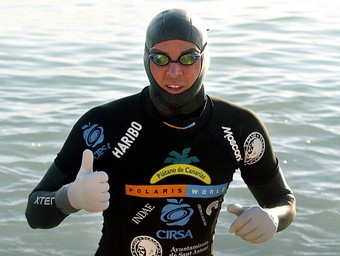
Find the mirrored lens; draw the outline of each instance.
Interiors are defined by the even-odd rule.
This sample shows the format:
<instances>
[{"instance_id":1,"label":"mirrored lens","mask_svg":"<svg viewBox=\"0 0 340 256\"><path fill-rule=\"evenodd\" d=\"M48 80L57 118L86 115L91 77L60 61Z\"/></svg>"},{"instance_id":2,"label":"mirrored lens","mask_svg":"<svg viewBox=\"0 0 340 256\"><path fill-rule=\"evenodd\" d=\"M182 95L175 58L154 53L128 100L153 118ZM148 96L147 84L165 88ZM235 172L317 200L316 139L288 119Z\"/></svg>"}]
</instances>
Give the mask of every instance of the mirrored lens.
<instances>
[{"instance_id":1,"label":"mirrored lens","mask_svg":"<svg viewBox=\"0 0 340 256\"><path fill-rule=\"evenodd\" d=\"M155 53L150 55L150 58L155 64L163 66L164 65L168 64L169 62L169 57L166 57L168 56L161 54Z\"/></svg>"},{"instance_id":2,"label":"mirrored lens","mask_svg":"<svg viewBox=\"0 0 340 256\"><path fill-rule=\"evenodd\" d=\"M196 62L199 58L199 55L192 53L187 53L189 54L185 54L180 57L179 61L184 65L191 65Z\"/></svg>"}]
</instances>

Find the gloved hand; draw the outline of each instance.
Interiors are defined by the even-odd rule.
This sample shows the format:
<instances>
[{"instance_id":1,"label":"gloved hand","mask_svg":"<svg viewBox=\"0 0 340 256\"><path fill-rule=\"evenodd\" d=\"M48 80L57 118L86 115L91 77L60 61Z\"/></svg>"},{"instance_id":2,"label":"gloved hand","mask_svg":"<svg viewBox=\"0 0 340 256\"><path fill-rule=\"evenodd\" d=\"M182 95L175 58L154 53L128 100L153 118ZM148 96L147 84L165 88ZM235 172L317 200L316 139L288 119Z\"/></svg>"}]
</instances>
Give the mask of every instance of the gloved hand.
<instances>
[{"instance_id":1,"label":"gloved hand","mask_svg":"<svg viewBox=\"0 0 340 256\"><path fill-rule=\"evenodd\" d=\"M264 209L259 206L244 206L237 204L230 204L227 209L229 213L237 215L239 217L231 224L229 232L231 233L235 233L235 235L241 237L242 239L251 243L263 243L269 240L274 237L277 231L279 221L278 220L278 216L269 209Z\"/></svg>"},{"instance_id":2,"label":"gloved hand","mask_svg":"<svg viewBox=\"0 0 340 256\"><path fill-rule=\"evenodd\" d=\"M83 155L81 166L79 171L74 182L70 183L67 190L67 195L70 203L73 208L78 209L83 209L90 212L95 212L102 211L108 208L110 195L108 191L109 191L108 177L107 173L101 171L99 172L93 172L93 156L92 151L87 149L88 150L84 150Z\"/></svg>"}]
</instances>

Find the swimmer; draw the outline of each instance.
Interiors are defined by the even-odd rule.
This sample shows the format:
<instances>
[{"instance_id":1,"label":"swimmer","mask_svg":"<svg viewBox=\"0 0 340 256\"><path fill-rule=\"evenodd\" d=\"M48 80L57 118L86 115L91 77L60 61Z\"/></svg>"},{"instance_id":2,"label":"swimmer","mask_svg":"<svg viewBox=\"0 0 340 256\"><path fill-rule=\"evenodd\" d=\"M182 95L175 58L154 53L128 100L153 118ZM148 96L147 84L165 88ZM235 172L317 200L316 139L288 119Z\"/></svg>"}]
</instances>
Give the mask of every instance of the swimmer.
<instances>
[{"instance_id":1,"label":"swimmer","mask_svg":"<svg viewBox=\"0 0 340 256\"><path fill-rule=\"evenodd\" d=\"M228 205L227 210L236 217L229 231L247 242L257 244L266 242L290 225L295 217L295 198L284 177L279 161L276 157L265 125L253 111L226 100L207 94L204 85L210 60L207 29L201 19L186 10L170 9L157 14L151 21L147 29L144 53L144 66L150 83L138 93L91 109L76 122L63 146L44 176L29 196L26 211L26 217L31 228L52 228L61 224L65 218L80 210L103 213L102 236L95 256L116 255L171 255L180 252L184 255L214 256L213 240L217 221L223 202L236 170L240 170L242 178L258 203L250 206L243 206L237 203ZM159 179L151 179L162 171L172 169L176 171ZM199 170L200 175L181 171L185 169ZM38 198L53 198L48 205Z\"/></svg>"}]
</instances>

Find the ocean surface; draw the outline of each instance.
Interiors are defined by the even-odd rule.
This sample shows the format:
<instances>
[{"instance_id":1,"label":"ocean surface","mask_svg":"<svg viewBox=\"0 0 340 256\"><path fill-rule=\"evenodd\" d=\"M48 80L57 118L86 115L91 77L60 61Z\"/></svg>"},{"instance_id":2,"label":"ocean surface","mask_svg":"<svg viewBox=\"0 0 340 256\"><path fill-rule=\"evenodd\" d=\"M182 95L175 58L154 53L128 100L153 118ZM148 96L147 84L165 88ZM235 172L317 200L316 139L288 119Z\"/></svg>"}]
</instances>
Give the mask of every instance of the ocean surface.
<instances>
[{"instance_id":1,"label":"ocean surface","mask_svg":"<svg viewBox=\"0 0 340 256\"><path fill-rule=\"evenodd\" d=\"M206 82L207 92L253 109L265 122L270 133L274 148L280 161L287 180L296 195L298 204L296 220L292 225L269 242L261 245L250 245L228 233L228 229L235 217L226 212L227 203L238 203L253 204L254 200L237 173L225 199L225 203L216 229L215 246L217 256L230 255L238 256L263 255L339 255L340 249L340 45L340 1L261 0L257 1L211 0L163 1L157 0L101 1L79 0L0 0L0 252L1 256L26 256L93 255L96 250L102 224L100 214L92 214L82 211L67 218L59 227L48 230L34 230L29 228L24 215L28 195L42 177L61 147L72 126L83 113L94 106L138 92L148 84L142 61L145 30L151 18L160 11L174 7L190 8L208 23L211 63Z\"/></svg>"}]
</instances>

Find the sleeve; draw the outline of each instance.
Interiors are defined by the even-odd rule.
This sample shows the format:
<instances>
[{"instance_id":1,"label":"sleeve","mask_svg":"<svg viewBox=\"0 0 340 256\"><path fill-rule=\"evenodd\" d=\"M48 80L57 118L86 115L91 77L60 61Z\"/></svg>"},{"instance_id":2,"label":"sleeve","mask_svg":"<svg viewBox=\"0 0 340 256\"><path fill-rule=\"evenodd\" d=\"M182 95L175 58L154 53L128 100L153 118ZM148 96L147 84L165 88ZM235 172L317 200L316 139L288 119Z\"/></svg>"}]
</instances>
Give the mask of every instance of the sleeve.
<instances>
[{"instance_id":1,"label":"sleeve","mask_svg":"<svg viewBox=\"0 0 340 256\"><path fill-rule=\"evenodd\" d=\"M94 127L94 124L90 121L89 113L79 119L72 129L63 146L54 161L55 164L59 169L62 172L71 179L74 180L79 170L82 158L82 154L84 150L91 147L87 146L84 137L85 135L86 129L90 129Z\"/></svg>"},{"instance_id":2,"label":"sleeve","mask_svg":"<svg viewBox=\"0 0 340 256\"><path fill-rule=\"evenodd\" d=\"M256 114L249 110L245 113L243 123L240 136L243 149L243 161L240 166L241 175L243 179L247 185L256 185L263 184L270 180L274 178L277 173L278 169L278 161L274 153L268 131L267 130L264 124Z\"/></svg>"},{"instance_id":3,"label":"sleeve","mask_svg":"<svg viewBox=\"0 0 340 256\"><path fill-rule=\"evenodd\" d=\"M56 195L61 187L66 184L72 181L59 170L57 166L53 163L44 176L38 185L37 185L29 196L25 214L29 225L33 228L41 228L43 229L52 228L59 225L68 215L64 213L58 208L58 204L56 202Z\"/></svg>"},{"instance_id":4,"label":"sleeve","mask_svg":"<svg viewBox=\"0 0 340 256\"><path fill-rule=\"evenodd\" d=\"M68 200L67 193L67 184L73 182L80 168L82 157L82 152L88 147L86 142L87 142L94 137L83 137L86 133L86 129L96 128L88 120L95 115L95 111L90 111L78 120L80 121L75 124L61 150L54 161L38 185L33 190L29 196L25 214L29 225L33 228L52 228L58 225L71 213L77 211L72 208Z\"/></svg>"},{"instance_id":5,"label":"sleeve","mask_svg":"<svg viewBox=\"0 0 340 256\"><path fill-rule=\"evenodd\" d=\"M294 220L296 212L295 207L295 198L292 191L285 180L283 173L280 167L279 162L274 153L268 132L262 121L253 113L249 112L251 115L247 124L243 129L243 139L244 161L243 166L240 167L242 177L251 192L261 207L266 208L277 208L279 223L278 231L280 231L287 227Z\"/></svg>"},{"instance_id":6,"label":"sleeve","mask_svg":"<svg viewBox=\"0 0 340 256\"><path fill-rule=\"evenodd\" d=\"M280 210L277 210L279 221L278 232L284 229L290 225L293 221L295 217L296 213L296 200L294 196L292 191L288 185L283 175L282 171L279 166L274 178L264 184L258 185L248 185L249 189L261 207L266 208L277 208Z\"/></svg>"}]
</instances>

